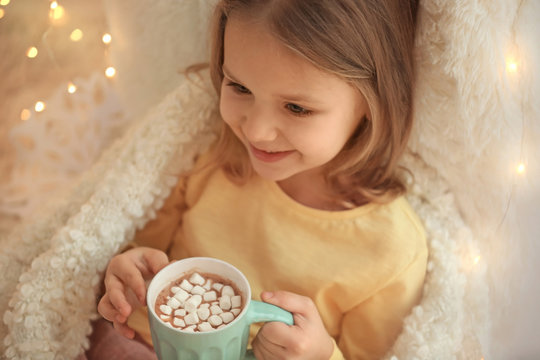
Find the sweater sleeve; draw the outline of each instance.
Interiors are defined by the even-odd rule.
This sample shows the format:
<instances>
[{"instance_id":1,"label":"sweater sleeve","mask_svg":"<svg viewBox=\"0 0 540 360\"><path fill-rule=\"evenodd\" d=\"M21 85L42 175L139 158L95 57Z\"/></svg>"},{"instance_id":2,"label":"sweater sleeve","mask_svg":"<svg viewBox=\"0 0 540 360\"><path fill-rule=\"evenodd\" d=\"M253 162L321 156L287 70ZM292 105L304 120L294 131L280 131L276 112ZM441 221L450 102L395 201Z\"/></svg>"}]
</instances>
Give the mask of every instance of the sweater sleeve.
<instances>
[{"instance_id":1,"label":"sweater sleeve","mask_svg":"<svg viewBox=\"0 0 540 360\"><path fill-rule=\"evenodd\" d=\"M390 280L378 291L344 315L341 325L341 333L337 341L338 346L346 359L380 359L389 350L401 331L403 319L409 314L412 309L421 299L427 260L427 252L416 255L415 259L401 272L394 278ZM332 359L340 359L335 350Z\"/></svg>"},{"instance_id":2,"label":"sweater sleeve","mask_svg":"<svg viewBox=\"0 0 540 360\"><path fill-rule=\"evenodd\" d=\"M158 212L156 218L148 222L145 227L137 232L132 243L133 246L143 246L155 248L167 252L174 238L174 235L181 224L181 219L183 214L186 209L185 196L185 189L186 179L182 177L174 188L162 207Z\"/></svg>"}]
</instances>

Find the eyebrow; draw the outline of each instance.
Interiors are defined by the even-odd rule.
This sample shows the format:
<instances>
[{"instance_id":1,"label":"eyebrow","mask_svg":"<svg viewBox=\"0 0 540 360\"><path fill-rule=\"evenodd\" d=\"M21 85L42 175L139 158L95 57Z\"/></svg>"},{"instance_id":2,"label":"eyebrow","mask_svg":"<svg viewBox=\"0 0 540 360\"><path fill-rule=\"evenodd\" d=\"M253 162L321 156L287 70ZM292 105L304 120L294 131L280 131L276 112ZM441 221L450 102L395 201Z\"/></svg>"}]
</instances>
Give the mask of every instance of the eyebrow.
<instances>
[{"instance_id":1,"label":"eyebrow","mask_svg":"<svg viewBox=\"0 0 540 360\"><path fill-rule=\"evenodd\" d=\"M284 100L292 102L305 102L314 105L320 104L321 102L314 98L307 96L295 94L279 94L274 96ZM224 64L222 66L222 71L225 76L233 81L237 83L242 84L242 82L238 80L235 76L231 75L231 72L226 68Z\"/></svg>"},{"instance_id":2,"label":"eyebrow","mask_svg":"<svg viewBox=\"0 0 540 360\"><path fill-rule=\"evenodd\" d=\"M222 66L222 71L225 76L236 82L241 82L237 80L236 79L236 78L230 74L232 73L226 68L224 64Z\"/></svg>"}]
</instances>

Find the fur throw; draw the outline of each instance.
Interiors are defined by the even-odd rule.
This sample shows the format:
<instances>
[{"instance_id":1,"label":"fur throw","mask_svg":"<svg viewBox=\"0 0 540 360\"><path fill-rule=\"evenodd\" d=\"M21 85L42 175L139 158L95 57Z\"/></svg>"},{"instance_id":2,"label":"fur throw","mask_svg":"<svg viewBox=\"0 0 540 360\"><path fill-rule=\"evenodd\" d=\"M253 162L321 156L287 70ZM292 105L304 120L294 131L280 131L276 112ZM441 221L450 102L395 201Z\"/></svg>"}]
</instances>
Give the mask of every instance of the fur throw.
<instances>
[{"instance_id":1,"label":"fur throw","mask_svg":"<svg viewBox=\"0 0 540 360\"><path fill-rule=\"evenodd\" d=\"M194 155L205 150L215 137L214 126L217 116L217 103L208 82L192 79L184 82L111 148L74 189L64 202L50 207L33 224L21 227L8 238L0 260L0 270L4 276L0 290L0 309L4 315L5 327L1 328L4 338L5 356L10 359L73 359L88 346L87 337L91 330L89 323L96 315L96 293L108 260L133 237L135 230L154 217L176 181L176 174L192 167ZM469 358L469 354L479 352L476 326L485 323L485 311L480 307L474 309L473 317L469 317L467 288L474 287L476 296L484 294L482 285L477 281L482 273L476 268L466 277L460 255L472 245L472 235L461 219L446 185L419 157L408 155L408 165L420 170L416 175L421 181L411 187L410 201L424 221L429 238L430 252L429 270L422 302L406 320L404 330L388 358L410 359L417 358L435 358L440 359ZM485 305L485 297L475 297L476 305Z\"/></svg>"}]
</instances>

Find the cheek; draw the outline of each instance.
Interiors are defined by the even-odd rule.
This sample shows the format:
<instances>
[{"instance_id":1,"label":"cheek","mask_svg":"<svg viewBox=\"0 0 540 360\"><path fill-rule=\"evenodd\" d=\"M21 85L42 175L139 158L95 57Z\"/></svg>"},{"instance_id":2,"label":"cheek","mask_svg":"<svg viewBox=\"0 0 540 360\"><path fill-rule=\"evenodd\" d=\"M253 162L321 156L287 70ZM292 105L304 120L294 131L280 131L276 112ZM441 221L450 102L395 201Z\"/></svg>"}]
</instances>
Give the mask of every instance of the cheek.
<instances>
[{"instance_id":1,"label":"cheek","mask_svg":"<svg viewBox=\"0 0 540 360\"><path fill-rule=\"evenodd\" d=\"M235 121L238 117L237 111L234 105L234 101L231 98L226 92L222 91L220 101L220 113L223 119L229 126L234 126Z\"/></svg>"}]
</instances>

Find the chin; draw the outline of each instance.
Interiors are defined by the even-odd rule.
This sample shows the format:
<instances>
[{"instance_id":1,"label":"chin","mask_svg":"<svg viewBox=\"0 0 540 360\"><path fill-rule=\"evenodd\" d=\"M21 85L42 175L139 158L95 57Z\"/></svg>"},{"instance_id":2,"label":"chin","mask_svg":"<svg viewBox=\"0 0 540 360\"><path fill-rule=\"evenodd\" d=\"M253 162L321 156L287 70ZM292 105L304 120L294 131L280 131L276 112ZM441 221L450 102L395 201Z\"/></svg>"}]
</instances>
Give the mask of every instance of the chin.
<instances>
[{"instance_id":1,"label":"chin","mask_svg":"<svg viewBox=\"0 0 540 360\"><path fill-rule=\"evenodd\" d=\"M287 172L276 170L266 169L262 169L252 164L253 168L254 171L262 178L271 181L275 181L275 182L284 180L294 175Z\"/></svg>"}]
</instances>

